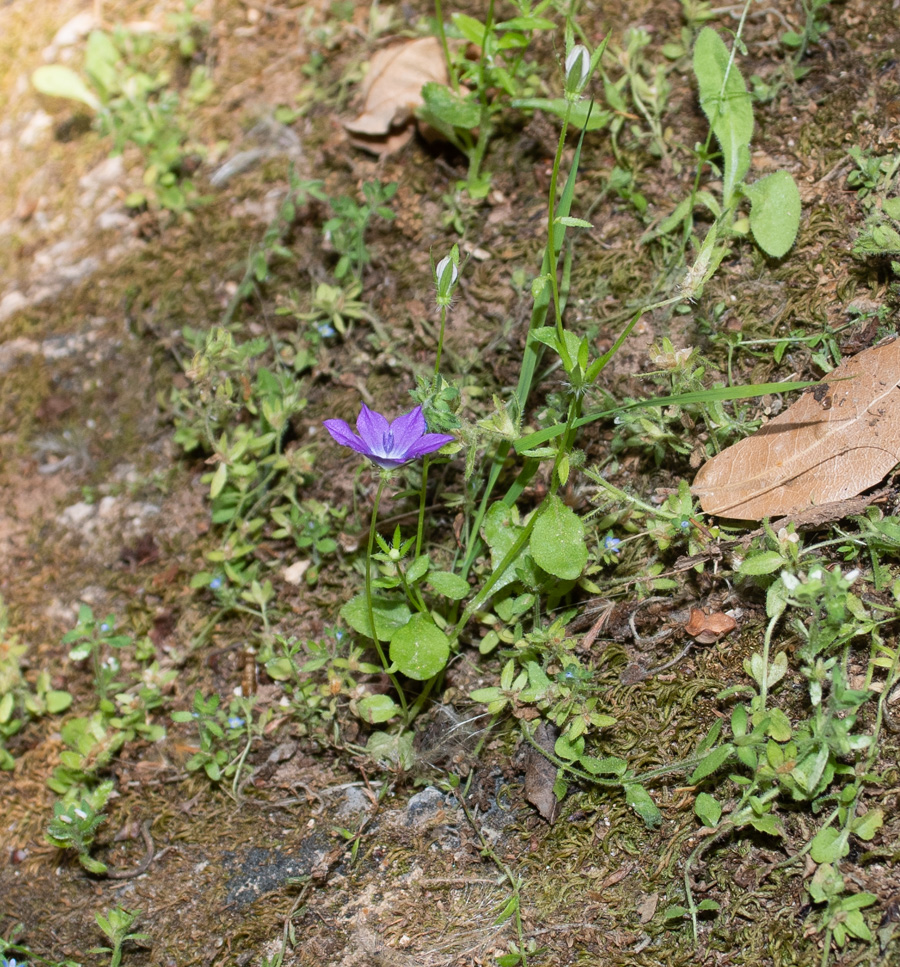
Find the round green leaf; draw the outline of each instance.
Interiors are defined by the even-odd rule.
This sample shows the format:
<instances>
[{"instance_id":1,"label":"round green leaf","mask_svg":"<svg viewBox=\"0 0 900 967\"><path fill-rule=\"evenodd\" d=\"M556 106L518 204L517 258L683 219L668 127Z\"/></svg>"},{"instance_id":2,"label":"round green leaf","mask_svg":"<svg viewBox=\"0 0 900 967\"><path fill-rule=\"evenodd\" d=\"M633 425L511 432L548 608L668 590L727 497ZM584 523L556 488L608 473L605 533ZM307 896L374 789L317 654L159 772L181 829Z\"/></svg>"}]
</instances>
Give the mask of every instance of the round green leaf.
<instances>
[{"instance_id":1,"label":"round green leaf","mask_svg":"<svg viewBox=\"0 0 900 967\"><path fill-rule=\"evenodd\" d=\"M814 862L819 864L826 863L833 863L845 856L849 851L848 836L846 831L836 829L832 827L824 827L814 836L810 848L810 855Z\"/></svg>"},{"instance_id":2,"label":"round green leaf","mask_svg":"<svg viewBox=\"0 0 900 967\"><path fill-rule=\"evenodd\" d=\"M467 581L459 575L449 572L431 572L428 577L427 584L439 594L452 600L460 600L468 594L470 589Z\"/></svg>"},{"instance_id":3,"label":"round green leaf","mask_svg":"<svg viewBox=\"0 0 900 967\"><path fill-rule=\"evenodd\" d=\"M428 615L420 613L412 616L409 621L396 631L390 639L390 658L404 675L417 680L427 680L441 671L446 665L449 654L449 639L434 623Z\"/></svg>"},{"instance_id":4,"label":"round green leaf","mask_svg":"<svg viewBox=\"0 0 900 967\"><path fill-rule=\"evenodd\" d=\"M48 712L55 714L63 711L71 705L72 701L72 696L67 691L57 690L51 690L46 695L46 699Z\"/></svg>"},{"instance_id":5,"label":"round green leaf","mask_svg":"<svg viewBox=\"0 0 900 967\"><path fill-rule=\"evenodd\" d=\"M587 561L588 554L584 534L584 526L580 518L556 496L549 498L546 509L541 515L535 526L530 539L530 552L536 564L549 573L563 580L575 580L580 576Z\"/></svg>"},{"instance_id":6,"label":"round green leaf","mask_svg":"<svg viewBox=\"0 0 900 967\"><path fill-rule=\"evenodd\" d=\"M373 594L372 607L377 635L380 641L389 641L397 629L406 624L410 616L410 610L404 602ZM374 638L370 624L365 592L362 592L346 603L340 611L341 616L357 633Z\"/></svg>"},{"instance_id":7,"label":"round green leaf","mask_svg":"<svg viewBox=\"0 0 900 967\"><path fill-rule=\"evenodd\" d=\"M383 723L388 721L401 711L400 707L387 695L367 695L356 704L356 711L360 718L371 724Z\"/></svg>"}]
</instances>

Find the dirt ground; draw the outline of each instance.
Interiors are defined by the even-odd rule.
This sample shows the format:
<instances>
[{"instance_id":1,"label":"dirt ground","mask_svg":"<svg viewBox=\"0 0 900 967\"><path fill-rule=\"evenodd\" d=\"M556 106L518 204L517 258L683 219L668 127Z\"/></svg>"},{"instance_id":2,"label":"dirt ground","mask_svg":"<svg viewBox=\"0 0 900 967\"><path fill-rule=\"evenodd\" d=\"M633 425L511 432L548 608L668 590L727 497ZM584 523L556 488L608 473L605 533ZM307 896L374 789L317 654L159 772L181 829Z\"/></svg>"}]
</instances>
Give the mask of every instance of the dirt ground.
<instances>
[{"instance_id":1,"label":"dirt ground","mask_svg":"<svg viewBox=\"0 0 900 967\"><path fill-rule=\"evenodd\" d=\"M0 6L0 395L0 592L10 614L2 648L21 641L26 681L47 670L53 687L74 696L68 712L37 717L7 742L15 768L0 772L0 935L30 950L19 962L106 964L94 915L117 905L141 913L123 962L135 965L487 965L508 951L516 925L501 916L517 883L529 964L631 967L814 965L823 958L799 867L776 868L791 849L761 834L716 843L692 874L694 892L722 907L693 943L688 924L666 924L661 911L684 900L684 860L700 840L685 774L669 775L651 790L664 821L648 830L617 791L573 787L555 823L545 821L523 795L528 752L511 721L484 735L470 690L496 683L500 665L467 644L418 730L411 768L382 768L363 753L368 733L343 705L329 725L290 715L282 688L244 647L259 631L255 616L234 612L217 621L213 595L190 586L220 542L201 477L211 466L173 441L172 388L186 387L186 330L219 325L245 272L248 252L277 214L291 165L301 178L323 178L329 195L356 194L365 181L398 182L393 221L373 222L360 298L376 321L356 320L348 338L324 344L302 390L308 403L291 424L292 438L310 450L301 494L342 510L338 548L313 585L288 573L298 554L288 540L261 539L255 555L275 591L271 633L305 640L328 635L342 603L362 587L353 556L363 543L375 477L324 438L323 417L354 418L361 401L395 411L433 361L435 324L429 263L458 241L468 262L446 340L447 365L469 390L469 414L487 415L490 397L514 384L531 306L528 279L540 266L557 121L540 112L506 111L485 161L494 178L486 200L473 205L453 195L466 163L453 149L415 138L397 154L380 160L350 146L340 121L353 115L362 65L393 38L417 29L433 9L418 0L397 6L215 0L196 9L212 26L201 47L216 87L194 116L192 135L209 149L194 177L205 200L185 217L126 209L124 200L141 182L140 156L131 148L118 158L70 102L39 97L27 81L33 68L83 44L50 46L60 28L95 8L82 0L8 0ZM900 108L900 13L894 0L843 0L822 9L829 28L807 53L804 74L755 107L754 172L788 169L799 184L804 211L797 244L785 260L768 260L749 244L739 245L690 311L649 313L602 378L616 397L647 393L648 348L666 335L678 346L705 345L711 327L765 337L800 327L841 327L852 312L889 304L887 269L852 258L850 250L865 213L847 183L849 146L896 152ZM765 623L763 598L713 575L685 571L664 604L639 612L635 585L611 598L617 612L588 652L603 707L618 720L602 750L646 771L685 755L721 713L715 694L743 679L742 661L759 646ZM632 310L665 286L666 253L639 243L648 224L624 193L608 189L613 167L629 166L654 218L668 213L694 178L683 149L706 137L688 58L666 62L670 91L661 120L668 155L623 136L617 158L604 129L586 135L575 209L597 227L575 246L568 322L604 350ZM98 702L87 663L70 661L63 639L83 603L153 644L165 700L152 719L167 729L161 741L128 740L102 771L116 789L91 853L124 879L91 874L43 837L58 796L46 785L65 747L60 730L67 716L91 715ZM259 678L257 708L271 710L246 759L245 782L214 784L186 765L197 748L196 731L169 716L190 707L196 690L230 699L251 667ZM233 313L249 336L289 330L293 319L276 314L289 295L330 279L335 257L321 241L322 202L303 206L284 241L291 252ZM897 736L888 735L867 806L884 808L885 824L874 843L856 846L844 871L878 898L874 923L893 923L900 892ZM647 28L650 60L686 26L680 2L580 3L579 19L593 45L609 30L618 45L627 25ZM801 4L778 0L747 18L745 72L774 85L787 55L776 38L802 22ZM657 465L649 452L623 453L616 458L613 483L649 497L695 472L686 456ZM687 644L682 620L694 605L738 609L738 631L655 674L623 674L665 665ZM295 113L279 123L292 133L219 188L209 178L230 157L259 143L258 124L286 105ZM808 355L789 353L779 366L763 353L736 358L734 382L811 378ZM97 5L104 23L160 22L178 3L107 0ZM837 951L834 964L900 964L896 940ZM589 465L607 461L613 428L589 427L581 441ZM591 484L576 472L567 499L579 511L590 507ZM575 636L592 626L601 605L582 596ZM710 22L722 32L736 27L739 7L721 7ZM467 779L465 810L443 782L452 771ZM561 31L535 54L552 65L563 42ZM790 819L801 842L807 818L799 808ZM453 516L438 508L438 528L451 535ZM439 485L459 486L461 463ZM478 15L483 3L445 4ZM383 516L409 514L399 498ZM675 636L654 644L659 628L675 629Z\"/></svg>"}]
</instances>

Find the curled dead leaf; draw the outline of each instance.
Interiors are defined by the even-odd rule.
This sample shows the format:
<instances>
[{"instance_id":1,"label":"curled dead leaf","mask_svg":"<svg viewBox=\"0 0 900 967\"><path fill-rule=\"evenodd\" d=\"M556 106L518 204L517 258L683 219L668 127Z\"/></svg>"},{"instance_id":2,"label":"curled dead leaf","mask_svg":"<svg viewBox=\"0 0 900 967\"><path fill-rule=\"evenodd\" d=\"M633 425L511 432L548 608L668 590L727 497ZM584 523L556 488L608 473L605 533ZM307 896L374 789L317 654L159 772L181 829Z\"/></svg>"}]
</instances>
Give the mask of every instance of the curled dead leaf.
<instances>
[{"instance_id":1,"label":"curled dead leaf","mask_svg":"<svg viewBox=\"0 0 900 967\"><path fill-rule=\"evenodd\" d=\"M424 84L430 82L446 85L449 81L441 45L435 37L427 37L386 48L375 53L370 62L369 70L362 86L363 111L356 119L343 122L353 144L379 155L390 154L402 147L412 136L415 111L423 102L421 91Z\"/></svg>"},{"instance_id":2,"label":"curled dead leaf","mask_svg":"<svg viewBox=\"0 0 900 967\"><path fill-rule=\"evenodd\" d=\"M900 461L900 339L867 350L843 362L817 386L809 389L789 408L763 426L754 435L724 450L700 469L691 488L705 513L739 519L758 519L799 513L813 506L849 498L876 484Z\"/></svg>"},{"instance_id":3,"label":"curled dead leaf","mask_svg":"<svg viewBox=\"0 0 900 967\"><path fill-rule=\"evenodd\" d=\"M737 625L735 619L730 615L720 612L709 614L698 608L692 608L689 619L685 626L686 633L701 644L711 644L735 629Z\"/></svg>"},{"instance_id":4,"label":"curled dead leaf","mask_svg":"<svg viewBox=\"0 0 900 967\"><path fill-rule=\"evenodd\" d=\"M552 824L558 815L559 802L553 790L557 774L557 766L533 747L529 746L526 756L525 769L525 797L548 823ZM545 721L540 723L535 730L534 738L537 745L546 750L548 754L553 754L556 740L561 731L555 726Z\"/></svg>"}]
</instances>

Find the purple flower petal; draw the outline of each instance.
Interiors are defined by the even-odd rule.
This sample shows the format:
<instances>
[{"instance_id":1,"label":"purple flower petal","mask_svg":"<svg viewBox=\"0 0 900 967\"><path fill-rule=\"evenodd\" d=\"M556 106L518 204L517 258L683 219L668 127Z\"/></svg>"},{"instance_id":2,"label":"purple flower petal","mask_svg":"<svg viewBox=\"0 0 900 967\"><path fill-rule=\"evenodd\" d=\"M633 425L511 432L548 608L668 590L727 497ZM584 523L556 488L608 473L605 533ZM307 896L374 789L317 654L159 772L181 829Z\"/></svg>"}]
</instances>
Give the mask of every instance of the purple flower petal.
<instances>
[{"instance_id":1,"label":"purple flower petal","mask_svg":"<svg viewBox=\"0 0 900 967\"><path fill-rule=\"evenodd\" d=\"M420 406L416 406L412 411L397 418L390 425L390 432L393 437L394 446L396 450L404 453L427 432L427 425Z\"/></svg>"},{"instance_id":2,"label":"purple flower petal","mask_svg":"<svg viewBox=\"0 0 900 967\"><path fill-rule=\"evenodd\" d=\"M406 459L408 460L434 452L440 449L445 445L455 439L452 435L440 434L425 434L412 444L406 451Z\"/></svg>"},{"instance_id":3,"label":"purple flower petal","mask_svg":"<svg viewBox=\"0 0 900 967\"><path fill-rule=\"evenodd\" d=\"M358 437L344 420L336 419L323 420L323 424L333 439L341 445L346 446L356 451L364 454L368 454L368 450L363 440Z\"/></svg>"},{"instance_id":4,"label":"purple flower petal","mask_svg":"<svg viewBox=\"0 0 900 967\"><path fill-rule=\"evenodd\" d=\"M369 409L364 403L356 423L359 435L370 450L381 450L385 436L389 433L390 426L385 417L378 413Z\"/></svg>"}]
</instances>

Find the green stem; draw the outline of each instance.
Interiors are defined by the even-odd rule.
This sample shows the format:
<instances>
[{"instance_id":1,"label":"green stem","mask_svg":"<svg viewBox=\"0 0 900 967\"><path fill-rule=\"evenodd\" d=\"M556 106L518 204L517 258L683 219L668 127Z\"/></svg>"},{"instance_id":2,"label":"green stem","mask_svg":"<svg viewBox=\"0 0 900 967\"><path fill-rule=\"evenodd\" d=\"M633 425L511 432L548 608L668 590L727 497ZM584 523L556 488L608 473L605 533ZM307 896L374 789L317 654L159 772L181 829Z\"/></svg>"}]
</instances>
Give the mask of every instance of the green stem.
<instances>
[{"instance_id":1,"label":"green stem","mask_svg":"<svg viewBox=\"0 0 900 967\"><path fill-rule=\"evenodd\" d=\"M567 102L566 114L564 118L552 170L549 194L548 217L548 250L551 254L550 282L554 305L556 327L560 353L566 373L572 373L573 363L565 339L565 332L562 319L557 272L557 261L558 257L555 239L555 227L557 184L571 108L571 102Z\"/></svg>"},{"instance_id":2,"label":"green stem","mask_svg":"<svg viewBox=\"0 0 900 967\"><path fill-rule=\"evenodd\" d=\"M772 633L781 615L777 613L770 621L766 629L764 637L762 656L762 679L760 683L760 691L759 695L760 701L760 713L764 712L766 707L768 690L769 657Z\"/></svg>"},{"instance_id":3,"label":"green stem","mask_svg":"<svg viewBox=\"0 0 900 967\"><path fill-rule=\"evenodd\" d=\"M249 717L252 713L247 709L248 721L248 733L247 740L237 762L232 787L232 797L240 806L240 797L239 793L240 783L240 778L244 763L252 745L253 739L252 728Z\"/></svg>"},{"instance_id":4,"label":"green stem","mask_svg":"<svg viewBox=\"0 0 900 967\"><path fill-rule=\"evenodd\" d=\"M451 86L455 93L459 91L459 82L457 72L454 64L451 58L445 30L441 0L435 0L435 6L436 28L442 48L449 75Z\"/></svg>"},{"instance_id":5,"label":"green stem","mask_svg":"<svg viewBox=\"0 0 900 967\"><path fill-rule=\"evenodd\" d=\"M445 332L445 326L447 315L447 306L442 304L441 311L440 327L434 374L436 380L439 375L441 358Z\"/></svg>"},{"instance_id":6,"label":"green stem","mask_svg":"<svg viewBox=\"0 0 900 967\"><path fill-rule=\"evenodd\" d=\"M421 487L420 494L415 551L415 558L420 557L423 542L424 522L426 507L426 494L430 455L425 455L423 462Z\"/></svg>"},{"instance_id":7,"label":"green stem","mask_svg":"<svg viewBox=\"0 0 900 967\"><path fill-rule=\"evenodd\" d=\"M524 527L514 543L495 570L465 608L461 617L452 632L448 637L451 648L458 639L464 627L475 612L486 599L495 585L519 556L529 539L541 511L539 506Z\"/></svg>"},{"instance_id":8,"label":"green stem","mask_svg":"<svg viewBox=\"0 0 900 967\"><path fill-rule=\"evenodd\" d=\"M389 670L390 666L377 634L372 599L372 563L379 506L386 485L390 478L390 473L383 472L380 477L372 509L366 559L365 588L366 605L369 622L369 630L383 668L397 693L403 710L404 719L407 715L407 705L404 692L396 676Z\"/></svg>"},{"instance_id":9,"label":"green stem","mask_svg":"<svg viewBox=\"0 0 900 967\"><path fill-rule=\"evenodd\" d=\"M487 96L487 87L485 79L487 66L487 46L493 27L495 0L490 0L482 40L482 48L478 71L478 94L480 103L479 134L474 150L469 157L469 166L468 181L470 186L478 180L482 163L491 131L490 116L490 106Z\"/></svg>"}]
</instances>

